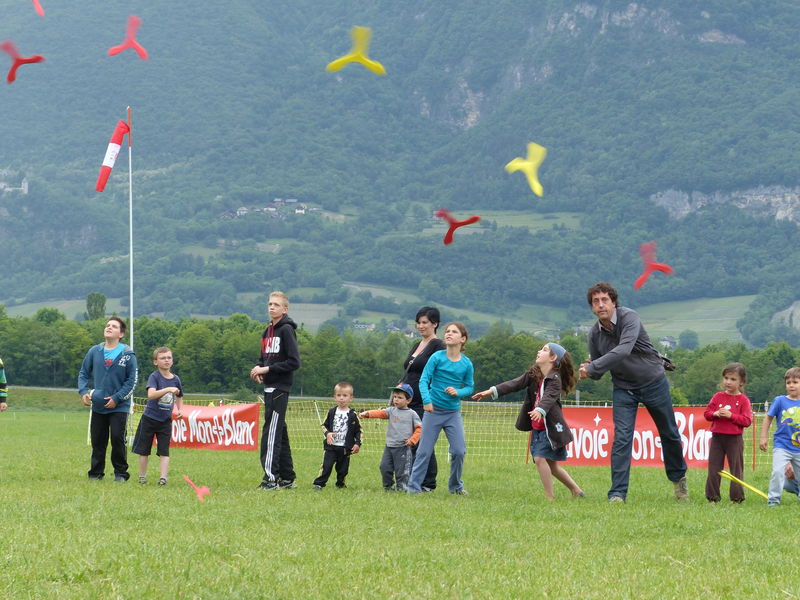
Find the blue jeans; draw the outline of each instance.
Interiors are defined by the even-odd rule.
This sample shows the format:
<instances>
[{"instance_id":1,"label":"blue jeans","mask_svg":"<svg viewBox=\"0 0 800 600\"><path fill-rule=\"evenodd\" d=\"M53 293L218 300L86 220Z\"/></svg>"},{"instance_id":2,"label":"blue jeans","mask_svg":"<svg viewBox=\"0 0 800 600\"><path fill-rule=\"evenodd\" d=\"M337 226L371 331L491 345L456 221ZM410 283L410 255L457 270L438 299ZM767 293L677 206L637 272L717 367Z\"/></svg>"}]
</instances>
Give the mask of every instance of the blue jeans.
<instances>
[{"instance_id":1,"label":"blue jeans","mask_svg":"<svg viewBox=\"0 0 800 600\"><path fill-rule=\"evenodd\" d=\"M791 452L781 448L773 448L773 458L772 473L769 486L768 495L768 500L770 504L780 503L782 493L786 487L787 481L785 475L786 464L791 461L796 478L800 475L800 453ZM795 486L791 486L796 488L797 479L795 479ZM790 492L794 490L789 489Z\"/></svg>"},{"instance_id":2,"label":"blue jeans","mask_svg":"<svg viewBox=\"0 0 800 600\"><path fill-rule=\"evenodd\" d=\"M421 493L421 485L426 475L430 458L440 433L444 429L450 448L450 476L447 487L452 494L464 488L461 478L466 447L464 431L460 410L444 410L434 409L434 412L426 412L423 417L422 432L416 455L407 487L408 492Z\"/></svg>"},{"instance_id":3,"label":"blue jeans","mask_svg":"<svg viewBox=\"0 0 800 600\"><path fill-rule=\"evenodd\" d=\"M680 436L675 418L667 377L662 377L653 383L638 389L628 390L614 387L612 395L614 428L614 439L611 456L611 473L612 485L608 493L609 498L613 496L626 497L628 489L636 415L640 402L646 408L655 424L661 439L666 475L670 481L676 482L685 476L687 468L683 455Z\"/></svg>"}]
</instances>

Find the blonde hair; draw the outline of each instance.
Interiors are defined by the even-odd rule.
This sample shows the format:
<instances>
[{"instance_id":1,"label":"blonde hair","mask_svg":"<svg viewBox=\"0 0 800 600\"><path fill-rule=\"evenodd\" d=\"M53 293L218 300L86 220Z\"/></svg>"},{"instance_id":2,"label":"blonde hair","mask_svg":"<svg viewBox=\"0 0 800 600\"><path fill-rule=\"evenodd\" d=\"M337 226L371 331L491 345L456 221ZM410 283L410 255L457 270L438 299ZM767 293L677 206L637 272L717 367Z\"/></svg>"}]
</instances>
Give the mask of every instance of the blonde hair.
<instances>
[{"instance_id":1,"label":"blonde hair","mask_svg":"<svg viewBox=\"0 0 800 600\"><path fill-rule=\"evenodd\" d=\"M353 387L351 383L345 382L338 382L334 387L334 394L340 392L349 391L350 395L353 396Z\"/></svg>"},{"instance_id":2,"label":"blonde hair","mask_svg":"<svg viewBox=\"0 0 800 600\"><path fill-rule=\"evenodd\" d=\"M172 353L171 349L169 347L163 346L155 349L152 356L154 361L158 359L158 355L162 354L167 353L167 352Z\"/></svg>"},{"instance_id":3,"label":"blonde hair","mask_svg":"<svg viewBox=\"0 0 800 600\"><path fill-rule=\"evenodd\" d=\"M273 291L269 294L268 298L275 297L282 299L284 307L288 309L289 307L289 301L288 296L284 292L280 291Z\"/></svg>"}]
</instances>

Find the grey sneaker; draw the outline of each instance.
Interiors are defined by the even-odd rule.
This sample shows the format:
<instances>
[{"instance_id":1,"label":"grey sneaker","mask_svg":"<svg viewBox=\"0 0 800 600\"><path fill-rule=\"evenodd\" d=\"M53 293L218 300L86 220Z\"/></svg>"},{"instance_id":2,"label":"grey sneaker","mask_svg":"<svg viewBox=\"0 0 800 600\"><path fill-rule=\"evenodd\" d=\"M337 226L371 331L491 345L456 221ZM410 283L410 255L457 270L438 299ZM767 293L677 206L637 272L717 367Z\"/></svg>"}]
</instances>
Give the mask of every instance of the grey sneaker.
<instances>
[{"instance_id":1,"label":"grey sneaker","mask_svg":"<svg viewBox=\"0 0 800 600\"><path fill-rule=\"evenodd\" d=\"M147 479L146 476L139 476L138 480L139 484L144 485L148 484L147 483Z\"/></svg>"},{"instance_id":2,"label":"grey sneaker","mask_svg":"<svg viewBox=\"0 0 800 600\"><path fill-rule=\"evenodd\" d=\"M674 482L674 491L676 500L681 501L689 501L689 492L687 482L687 478L684 476L676 482Z\"/></svg>"},{"instance_id":3,"label":"grey sneaker","mask_svg":"<svg viewBox=\"0 0 800 600\"><path fill-rule=\"evenodd\" d=\"M450 493L457 495L465 496L469 495L466 489L462 488L460 489Z\"/></svg>"},{"instance_id":4,"label":"grey sneaker","mask_svg":"<svg viewBox=\"0 0 800 600\"><path fill-rule=\"evenodd\" d=\"M263 482L256 488L260 490L274 491L279 489L278 484L274 483Z\"/></svg>"},{"instance_id":5,"label":"grey sneaker","mask_svg":"<svg viewBox=\"0 0 800 600\"><path fill-rule=\"evenodd\" d=\"M618 495L613 495L608 498L608 502L611 503L625 503L625 499L622 497Z\"/></svg>"},{"instance_id":6,"label":"grey sneaker","mask_svg":"<svg viewBox=\"0 0 800 600\"><path fill-rule=\"evenodd\" d=\"M297 486L294 480L291 480L279 479L277 484L279 488L284 489L293 489L297 488Z\"/></svg>"}]
</instances>

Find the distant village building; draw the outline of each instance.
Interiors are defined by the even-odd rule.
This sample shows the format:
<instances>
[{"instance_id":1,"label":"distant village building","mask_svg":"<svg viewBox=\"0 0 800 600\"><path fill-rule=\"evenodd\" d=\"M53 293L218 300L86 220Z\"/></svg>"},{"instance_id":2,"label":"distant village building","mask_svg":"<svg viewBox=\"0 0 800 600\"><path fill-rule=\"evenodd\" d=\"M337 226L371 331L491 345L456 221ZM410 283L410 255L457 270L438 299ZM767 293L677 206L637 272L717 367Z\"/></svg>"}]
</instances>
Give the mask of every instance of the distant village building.
<instances>
[{"instance_id":1,"label":"distant village building","mask_svg":"<svg viewBox=\"0 0 800 600\"><path fill-rule=\"evenodd\" d=\"M672 350L676 348L678 344L677 340L671 336L663 336L658 338L658 342L665 348L669 350Z\"/></svg>"},{"instance_id":2,"label":"distant village building","mask_svg":"<svg viewBox=\"0 0 800 600\"><path fill-rule=\"evenodd\" d=\"M23 195L27 195L29 191L29 186L27 178L24 176L19 187L14 187L10 185L5 182L0 182L0 190L4 194L8 192L12 192L17 191L21 192Z\"/></svg>"},{"instance_id":3,"label":"distant village building","mask_svg":"<svg viewBox=\"0 0 800 600\"><path fill-rule=\"evenodd\" d=\"M248 214L249 210L247 207L241 206L243 207L239 207L236 211L236 216L239 217L243 216L247 214Z\"/></svg>"},{"instance_id":4,"label":"distant village building","mask_svg":"<svg viewBox=\"0 0 800 600\"><path fill-rule=\"evenodd\" d=\"M361 330L374 331L376 327L374 323L366 323L355 320L353 320L352 324L352 328Z\"/></svg>"}]
</instances>

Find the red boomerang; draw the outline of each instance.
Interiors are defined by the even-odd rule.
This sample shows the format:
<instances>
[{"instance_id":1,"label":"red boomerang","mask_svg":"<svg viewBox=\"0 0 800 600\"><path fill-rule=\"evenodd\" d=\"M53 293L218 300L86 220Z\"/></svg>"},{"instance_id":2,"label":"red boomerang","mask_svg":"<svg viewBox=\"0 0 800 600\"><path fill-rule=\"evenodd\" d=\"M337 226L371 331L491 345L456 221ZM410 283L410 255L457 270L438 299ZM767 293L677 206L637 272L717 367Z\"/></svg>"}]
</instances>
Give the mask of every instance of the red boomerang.
<instances>
[{"instance_id":1,"label":"red boomerang","mask_svg":"<svg viewBox=\"0 0 800 600\"><path fill-rule=\"evenodd\" d=\"M39 1L40 0L32 0L36 11L41 17L44 17L45 15L44 9L42 7Z\"/></svg>"},{"instance_id":2,"label":"red boomerang","mask_svg":"<svg viewBox=\"0 0 800 600\"><path fill-rule=\"evenodd\" d=\"M7 81L9 84L15 81L16 77L16 71L21 65L41 62L46 59L40 55L35 55L28 57L21 57L14 44L9 40L0 43L0 49L8 54L14 62L7 75Z\"/></svg>"},{"instance_id":3,"label":"red boomerang","mask_svg":"<svg viewBox=\"0 0 800 600\"><path fill-rule=\"evenodd\" d=\"M122 44L109 48L108 55L113 56L127 49L134 49L141 60L148 60L148 53L135 39L136 32L141 23L141 19L135 15L130 15L127 22L126 35L124 42Z\"/></svg>"},{"instance_id":4,"label":"red boomerang","mask_svg":"<svg viewBox=\"0 0 800 600\"><path fill-rule=\"evenodd\" d=\"M449 228L446 234L443 241L446 246L452 243L455 230L460 227L480 221L480 216L473 216L461 221L457 220L445 209L439 209L434 213L436 217L446 220L449 224Z\"/></svg>"},{"instance_id":5,"label":"red boomerang","mask_svg":"<svg viewBox=\"0 0 800 600\"><path fill-rule=\"evenodd\" d=\"M644 271L636 280L633 287L636 290L640 289L653 271L658 271L670 275L674 274L674 269L667 264L654 262L655 256L656 243L652 241L640 245L640 252L644 265Z\"/></svg>"},{"instance_id":6,"label":"red boomerang","mask_svg":"<svg viewBox=\"0 0 800 600\"><path fill-rule=\"evenodd\" d=\"M195 484L192 481L187 475L183 475L184 480L194 489L200 501L202 502L206 501L204 497L206 494L210 494L210 489L206 486L199 487Z\"/></svg>"}]
</instances>

